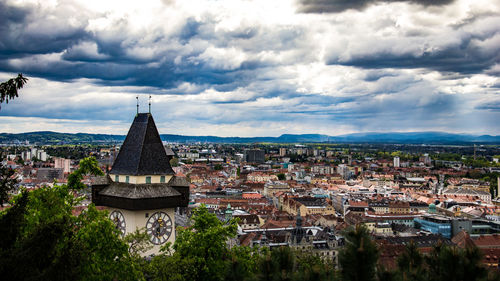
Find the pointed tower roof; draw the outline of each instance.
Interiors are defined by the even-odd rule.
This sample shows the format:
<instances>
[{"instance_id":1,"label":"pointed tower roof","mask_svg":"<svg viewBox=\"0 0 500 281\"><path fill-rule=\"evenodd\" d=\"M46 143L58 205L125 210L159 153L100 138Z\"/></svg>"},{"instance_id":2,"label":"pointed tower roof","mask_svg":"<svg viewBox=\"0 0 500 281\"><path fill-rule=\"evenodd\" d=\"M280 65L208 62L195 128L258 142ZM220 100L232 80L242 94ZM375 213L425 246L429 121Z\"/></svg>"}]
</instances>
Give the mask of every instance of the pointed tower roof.
<instances>
[{"instance_id":1,"label":"pointed tower roof","mask_svg":"<svg viewBox=\"0 0 500 281\"><path fill-rule=\"evenodd\" d=\"M110 172L110 174L129 175L135 176L142 175L173 175L174 173L170 165L168 157L153 119L151 113L140 113L136 115L128 133Z\"/></svg>"}]
</instances>

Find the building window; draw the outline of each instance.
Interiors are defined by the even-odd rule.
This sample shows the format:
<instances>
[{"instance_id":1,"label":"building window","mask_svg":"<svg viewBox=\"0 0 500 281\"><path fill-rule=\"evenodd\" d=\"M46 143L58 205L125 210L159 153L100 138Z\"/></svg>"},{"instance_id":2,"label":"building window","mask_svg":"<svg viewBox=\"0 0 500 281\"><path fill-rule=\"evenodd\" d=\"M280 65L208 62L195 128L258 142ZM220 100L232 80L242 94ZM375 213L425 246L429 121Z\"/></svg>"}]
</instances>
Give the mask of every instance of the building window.
<instances>
[{"instance_id":1,"label":"building window","mask_svg":"<svg viewBox=\"0 0 500 281\"><path fill-rule=\"evenodd\" d=\"M115 182L119 182L119 175L115 175Z\"/></svg>"},{"instance_id":2,"label":"building window","mask_svg":"<svg viewBox=\"0 0 500 281\"><path fill-rule=\"evenodd\" d=\"M160 183L165 183L165 176L161 176L160 179Z\"/></svg>"},{"instance_id":3,"label":"building window","mask_svg":"<svg viewBox=\"0 0 500 281\"><path fill-rule=\"evenodd\" d=\"M151 184L151 176L147 176L146 179L146 184Z\"/></svg>"},{"instance_id":4,"label":"building window","mask_svg":"<svg viewBox=\"0 0 500 281\"><path fill-rule=\"evenodd\" d=\"M126 176L125 181L127 183L129 183L129 176Z\"/></svg>"}]
</instances>

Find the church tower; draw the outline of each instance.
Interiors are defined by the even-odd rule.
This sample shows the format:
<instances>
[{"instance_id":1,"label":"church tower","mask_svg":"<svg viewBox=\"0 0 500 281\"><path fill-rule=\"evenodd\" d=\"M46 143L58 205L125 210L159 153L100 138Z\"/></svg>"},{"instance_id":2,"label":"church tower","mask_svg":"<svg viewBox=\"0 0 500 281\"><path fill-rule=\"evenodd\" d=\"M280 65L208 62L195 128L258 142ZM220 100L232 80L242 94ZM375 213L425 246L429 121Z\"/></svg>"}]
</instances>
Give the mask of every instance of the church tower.
<instances>
[{"instance_id":1,"label":"church tower","mask_svg":"<svg viewBox=\"0 0 500 281\"><path fill-rule=\"evenodd\" d=\"M158 254L160 247L166 243L175 241L175 207L187 207L189 199L189 184L185 178L176 177L174 172L169 163L171 156L167 154L151 114L147 113L138 113L132 124L110 172L107 176L95 179L92 186L92 202L99 206L105 206L109 208L111 218L123 235L130 233L138 229L145 228L151 242L155 246L146 255Z\"/></svg>"}]
</instances>

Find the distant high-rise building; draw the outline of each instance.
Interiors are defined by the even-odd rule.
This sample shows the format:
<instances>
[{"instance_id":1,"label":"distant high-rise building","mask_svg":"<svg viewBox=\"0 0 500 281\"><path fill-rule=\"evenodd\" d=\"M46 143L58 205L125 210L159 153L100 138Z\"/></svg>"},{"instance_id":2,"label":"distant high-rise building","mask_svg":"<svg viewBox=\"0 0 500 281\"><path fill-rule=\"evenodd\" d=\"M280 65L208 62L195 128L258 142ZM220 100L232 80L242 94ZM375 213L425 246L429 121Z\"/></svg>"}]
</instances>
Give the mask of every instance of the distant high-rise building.
<instances>
[{"instance_id":1,"label":"distant high-rise building","mask_svg":"<svg viewBox=\"0 0 500 281\"><path fill-rule=\"evenodd\" d=\"M500 196L500 177L497 177L497 195L496 193L497 197Z\"/></svg>"},{"instance_id":2,"label":"distant high-rise building","mask_svg":"<svg viewBox=\"0 0 500 281\"><path fill-rule=\"evenodd\" d=\"M399 168L400 166L400 159L397 155L396 157L394 157L393 161L393 165L395 168Z\"/></svg>"},{"instance_id":3,"label":"distant high-rise building","mask_svg":"<svg viewBox=\"0 0 500 281\"><path fill-rule=\"evenodd\" d=\"M337 167L337 173L341 175L343 179L348 180L352 175L352 173L347 165L343 164L339 164Z\"/></svg>"},{"instance_id":4,"label":"distant high-rise building","mask_svg":"<svg viewBox=\"0 0 500 281\"><path fill-rule=\"evenodd\" d=\"M70 173L70 167L71 161L70 159L58 158L54 158L54 167L57 168L62 168L64 173Z\"/></svg>"},{"instance_id":5,"label":"distant high-rise building","mask_svg":"<svg viewBox=\"0 0 500 281\"><path fill-rule=\"evenodd\" d=\"M431 159L430 157L427 153L425 154L419 158L420 159L418 160L426 165L431 165Z\"/></svg>"},{"instance_id":6,"label":"distant high-rise building","mask_svg":"<svg viewBox=\"0 0 500 281\"><path fill-rule=\"evenodd\" d=\"M245 155L245 160L246 162L257 163L264 163L265 161L265 153L263 150L253 149L249 149L244 151Z\"/></svg>"},{"instance_id":7,"label":"distant high-rise building","mask_svg":"<svg viewBox=\"0 0 500 281\"><path fill-rule=\"evenodd\" d=\"M286 152L286 148L280 148L279 151L280 156L285 156L287 151Z\"/></svg>"},{"instance_id":8,"label":"distant high-rise building","mask_svg":"<svg viewBox=\"0 0 500 281\"><path fill-rule=\"evenodd\" d=\"M37 149L35 148L31 148L31 155L32 157L36 157L37 155Z\"/></svg>"},{"instance_id":9,"label":"distant high-rise building","mask_svg":"<svg viewBox=\"0 0 500 281\"><path fill-rule=\"evenodd\" d=\"M26 161L31 160L31 151L27 150L29 151L25 151L21 153L21 158Z\"/></svg>"},{"instance_id":10,"label":"distant high-rise building","mask_svg":"<svg viewBox=\"0 0 500 281\"><path fill-rule=\"evenodd\" d=\"M37 158L41 161L46 161L47 159L47 154L46 152L42 150L38 150L37 153Z\"/></svg>"}]
</instances>

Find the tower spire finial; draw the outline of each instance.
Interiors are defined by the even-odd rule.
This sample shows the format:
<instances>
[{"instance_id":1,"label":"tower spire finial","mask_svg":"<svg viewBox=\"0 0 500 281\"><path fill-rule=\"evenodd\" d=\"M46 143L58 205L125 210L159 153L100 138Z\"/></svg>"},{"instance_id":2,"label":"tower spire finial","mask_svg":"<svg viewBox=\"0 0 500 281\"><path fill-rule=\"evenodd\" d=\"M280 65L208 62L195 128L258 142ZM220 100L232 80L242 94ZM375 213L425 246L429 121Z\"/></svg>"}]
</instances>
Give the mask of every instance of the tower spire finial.
<instances>
[{"instance_id":1,"label":"tower spire finial","mask_svg":"<svg viewBox=\"0 0 500 281\"><path fill-rule=\"evenodd\" d=\"M136 104L137 110L137 116L139 113L139 103L138 98L139 98L137 94L136 98L137 106Z\"/></svg>"},{"instance_id":2,"label":"tower spire finial","mask_svg":"<svg viewBox=\"0 0 500 281\"><path fill-rule=\"evenodd\" d=\"M151 115L151 95L149 95L149 112Z\"/></svg>"}]
</instances>

